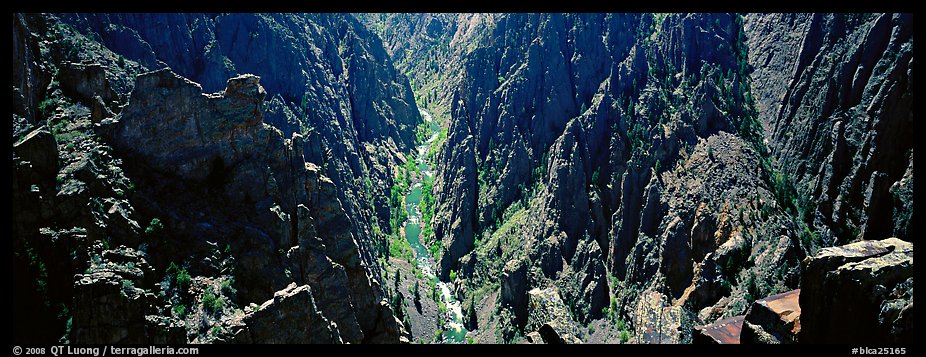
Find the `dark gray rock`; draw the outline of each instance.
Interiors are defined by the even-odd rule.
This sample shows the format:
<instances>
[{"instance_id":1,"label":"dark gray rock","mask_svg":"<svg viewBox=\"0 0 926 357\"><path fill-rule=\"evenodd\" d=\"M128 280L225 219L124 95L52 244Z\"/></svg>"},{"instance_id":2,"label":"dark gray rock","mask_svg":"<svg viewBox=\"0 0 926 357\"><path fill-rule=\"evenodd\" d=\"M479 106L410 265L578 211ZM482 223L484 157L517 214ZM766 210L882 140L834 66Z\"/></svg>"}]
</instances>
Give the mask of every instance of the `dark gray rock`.
<instances>
[{"instance_id":1,"label":"dark gray rock","mask_svg":"<svg viewBox=\"0 0 926 357\"><path fill-rule=\"evenodd\" d=\"M892 215L890 186L904 178L906 168L912 163L913 136L912 75L913 57L912 14L754 14L746 17L745 26L750 58L755 67L753 88L760 119L765 123L769 148L777 160L776 167L794 179L799 195L809 198L812 226L826 236L825 241L838 240L843 244L859 239L874 240L893 236L910 240L905 231L895 231L890 223L895 219L910 223L912 217Z\"/></svg>"},{"instance_id":2,"label":"dark gray rock","mask_svg":"<svg viewBox=\"0 0 926 357\"><path fill-rule=\"evenodd\" d=\"M252 311L243 318L246 328L245 333L249 337L241 337L239 341L248 343L271 344L281 343L296 344L318 343L327 344L342 343L337 327L334 323L325 318L316 307L311 288L305 285L301 286L292 283L286 289L276 292L271 300L266 301L256 311Z\"/></svg>"},{"instance_id":3,"label":"dark gray rock","mask_svg":"<svg viewBox=\"0 0 926 357\"><path fill-rule=\"evenodd\" d=\"M65 94L88 103L94 102L94 98L98 96L108 105L115 104L119 99L118 95L109 84L105 70L101 64L97 63L90 64L72 63L66 63L60 66L56 78L61 82L61 87Z\"/></svg>"},{"instance_id":4,"label":"dark gray rock","mask_svg":"<svg viewBox=\"0 0 926 357\"><path fill-rule=\"evenodd\" d=\"M527 262L523 260L512 260L505 264L501 277L501 304L511 307L514 313L516 326L523 328L527 321L528 299L528 290L529 284L527 272L528 266Z\"/></svg>"},{"instance_id":5,"label":"dark gray rock","mask_svg":"<svg viewBox=\"0 0 926 357\"><path fill-rule=\"evenodd\" d=\"M28 162L37 179L43 181L47 181L58 172L58 153L57 144L55 138L45 127L41 127L32 131L19 140L13 143L13 152L18 158Z\"/></svg>"},{"instance_id":6,"label":"dark gray rock","mask_svg":"<svg viewBox=\"0 0 926 357\"><path fill-rule=\"evenodd\" d=\"M151 292L154 271L145 259L145 255L130 248L120 247L119 249L103 251L101 258L90 266L85 273L74 275L74 294L72 326L70 339L75 343L85 344L148 343L187 343L184 321L168 318L161 318L161 313L158 309L160 299Z\"/></svg>"},{"instance_id":7,"label":"dark gray rock","mask_svg":"<svg viewBox=\"0 0 926 357\"><path fill-rule=\"evenodd\" d=\"M256 212L255 224L244 228L258 233L242 243L257 246L238 257L239 276L247 288L240 293L246 300L253 301L266 297L270 289L285 287L291 270L295 281L313 287L319 310L338 326L339 334L346 342L357 343L375 338L381 341L397 340L395 321L374 285L362 263L350 220L338 196L336 186L316 165L304 162L302 150L305 146L301 135L295 133L290 140L284 140L278 130L262 122L264 90L256 76L247 75L229 79L225 91L214 94L202 94L200 86L165 69L140 76L128 105L119 116L114 139L119 149L134 157L143 158L147 166L183 181L201 185L239 206L243 210ZM160 120L148 120L150 113L158 113Z\"/></svg>"},{"instance_id":8,"label":"dark gray rock","mask_svg":"<svg viewBox=\"0 0 926 357\"><path fill-rule=\"evenodd\" d=\"M815 255L804 260L800 294L801 324L799 339L801 343L838 343L913 342L913 244L895 238L879 241L865 241L823 249Z\"/></svg>"},{"instance_id":9,"label":"dark gray rock","mask_svg":"<svg viewBox=\"0 0 926 357\"><path fill-rule=\"evenodd\" d=\"M15 13L13 17L13 65L12 70L14 94L14 114L24 117L29 123L36 124L41 119L37 111L39 103L44 98L47 87L52 79L51 71L41 54L40 39L40 34L47 30L47 24L44 18L38 14L21 14Z\"/></svg>"}]
</instances>

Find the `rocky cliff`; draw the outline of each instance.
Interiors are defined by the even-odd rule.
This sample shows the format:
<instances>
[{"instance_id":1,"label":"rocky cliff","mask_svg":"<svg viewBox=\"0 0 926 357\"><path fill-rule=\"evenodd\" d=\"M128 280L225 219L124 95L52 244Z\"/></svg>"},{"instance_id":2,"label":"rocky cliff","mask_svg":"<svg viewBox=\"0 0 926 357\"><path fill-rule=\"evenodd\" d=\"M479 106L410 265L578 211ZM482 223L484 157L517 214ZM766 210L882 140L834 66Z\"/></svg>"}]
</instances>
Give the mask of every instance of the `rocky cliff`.
<instances>
[{"instance_id":1,"label":"rocky cliff","mask_svg":"<svg viewBox=\"0 0 926 357\"><path fill-rule=\"evenodd\" d=\"M68 341L81 343L216 342L398 342L406 336L384 294L378 260L387 245L381 231L390 229L386 200L394 169L415 142L415 127L421 120L406 78L397 72L378 38L349 15L62 14L58 15L14 15L14 207L14 261L16 321L24 326L13 336L19 341ZM293 327L284 335L274 331L280 324Z\"/></svg>"},{"instance_id":2,"label":"rocky cliff","mask_svg":"<svg viewBox=\"0 0 926 357\"><path fill-rule=\"evenodd\" d=\"M380 40L351 16L330 14L239 14L217 15L195 14L170 14L159 16L139 14L62 14L62 21L101 40L110 49L153 70L166 66L199 84L208 92L224 89L225 80L239 73L252 73L261 77L269 95L268 122L282 130L286 138L296 131L307 138L305 150L306 160L318 164L340 189L338 195L353 222L370 222L375 216L384 231L388 231L388 190L393 181L391 166L405 161L396 154L409 151L414 143L416 126L421 120L407 79L396 71ZM370 224L354 224L353 233L361 244L364 263L374 265L374 245L383 246L382 237L375 237ZM377 185L364 185L365 177L370 177Z\"/></svg>"},{"instance_id":3,"label":"rocky cliff","mask_svg":"<svg viewBox=\"0 0 926 357\"><path fill-rule=\"evenodd\" d=\"M428 284L403 239L404 190L420 180L426 189L419 205L423 246L431 248L438 277L466 311L471 336L502 342L785 342L839 342L844 337L906 343L912 335L913 152L913 18L908 14L13 14L13 255L15 340L27 342L163 343L396 342L409 340L408 305L424 317L418 283ZM415 328L441 337L449 302L432 281L430 309L437 325ZM429 138L418 107L431 111L440 129L424 147L434 181L423 180L417 147ZM391 267L392 289L383 284L386 258L408 254L408 263Z\"/></svg>"},{"instance_id":4,"label":"rocky cliff","mask_svg":"<svg viewBox=\"0 0 926 357\"><path fill-rule=\"evenodd\" d=\"M528 320L525 296L531 288L554 287L577 321L585 323L606 316L626 321L633 331L643 331L654 311L634 305L641 295L658 295L666 312L683 306L676 329L665 333L668 340L689 341L689 325L742 315L755 299L800 287L801 260L821 247L850 241L903 235L912 223L912 44L910 15L849 15L613 14L493 14L457 16L454 30L460 76L451 93L447 142L440 152L435 187L434 239L442 245L439 257L442 279L457 275L458 296L464 300L490 290L501 279L501 305L512 309L512 321L521 326ZM477 21L484 30L478 35L468 34L459 28ZM413 26L426 27L436 19L418 18Z\"/></svg>"},{"instance_id":5,"label":"rocky cliff","mask_svg":"<svg viewBox=\"0 0 926 357\"><path fill-rule=\"evenodd\" d=\"M860 239L875 240L893 236L912 241L915 218L912 204L913 170L913 55L912 14L769 14L747 16L744 26L748 39L757 107L776 167L795 183L797 207L810 227L825 241L842 244Z\"/></svg>"}]
</instances>

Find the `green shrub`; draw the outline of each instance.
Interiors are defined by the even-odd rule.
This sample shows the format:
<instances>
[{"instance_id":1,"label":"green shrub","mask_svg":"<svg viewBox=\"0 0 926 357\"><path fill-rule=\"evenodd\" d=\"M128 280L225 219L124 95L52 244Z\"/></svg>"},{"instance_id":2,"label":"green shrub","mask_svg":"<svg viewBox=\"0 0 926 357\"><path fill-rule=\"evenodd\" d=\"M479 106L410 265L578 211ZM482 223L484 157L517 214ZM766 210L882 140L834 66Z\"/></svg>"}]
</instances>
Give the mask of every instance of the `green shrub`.
<instances>
[{"instance_id":1,"label":"green shrub","mask_svg":"<svg viewBox=\"0 0 926 357\"><path fill-rule=\"evenodd\" d=\"M150 235L160 231L163 230L164 227L159 218L155 217L150 222L147 228L145 229L145 233Z\"/></svg>"},{"instance_id":2,"label":"green shrub","mask_svg":"<svg viewBox=\"0 0 926 357\"><path fill-rule=\"evenodd\" d=\"M447 308L445 304L441 301L438 301L438 311L441 316L445 315L447 310Z\"/></svg>"},{"instance_id":3,"label":"green shrub","mask_svg":"<svg viewBox=\"0 0 926 357\"><path fill-rule=\"evenodd\" d=\"M215 295L211 290L207 290L202 299L203 306L206 310L214 314L222 311L225 305L225 301L223 297Z\"/></svg>"},{"instance_id":4,"label":"green shrub","mask_svg":"<svg viewBox=\"0 0 926 357\"><path fill-rule=\"evenodd\" d=\"M166 272L169 278L175 283L176 283L176 287L185 290L189 287L192 279L190 275L187 270L179 266L172 262L167 269Z\"/></svg>"},{"instance_id":5,"label":"green shrub","mask_svg":"<svg viewBox=\"0 0 926 357\"><path fill-rule=\"evenodd\" d=\"M178 304L173 306L172 310L173 310L175 316L182 319L186 316L187 312L187 310L186 306L181 304Z\"/></svg>"},{"instance_id":6,"label":"green shrub","mask_svg":"<svg viewBox=\"0 0 926 357\"><path fill-rule=\"evenodd\" d=\"M622 343L625 343L629 341L630 337L630 332L626 330L623 330L622 332L621 330L619 336Z\"/></svg>"},{"instance_id":7,"label":"green shrub","mask_svg":"<svg viewBox=\"0 0 926 357\"><path fill-rule=\"evenodd\" d=\"M43 100L38 104L38 110L40 114L44 117L49 117L51 113L55 108L57 106L57 102L51 98Z\"/></svg>"},{"instance_id":8,"label":"green shrub","mask_svg":"<svg viewBox=\"0 0 926 357\"><path fill-rule=\"evenodd\" d=\"M441 247L440 242L436 241L429 246L429 251L431 255L434 259L439 259L438 255L441 251Z\"/></svg>"},{"instance_id":9,"label":"green shrub","mask_svg":"<svg viewBox=\"0 0 926 357\"><path fill-rule=\"evenodd\" d=\"M225 293L230 295L235 294L237 293L237 289L233 286L235 280L233 276L230 277L222 281L220 285L221 287L221 291Z\"/></svg>"}]
</instances>

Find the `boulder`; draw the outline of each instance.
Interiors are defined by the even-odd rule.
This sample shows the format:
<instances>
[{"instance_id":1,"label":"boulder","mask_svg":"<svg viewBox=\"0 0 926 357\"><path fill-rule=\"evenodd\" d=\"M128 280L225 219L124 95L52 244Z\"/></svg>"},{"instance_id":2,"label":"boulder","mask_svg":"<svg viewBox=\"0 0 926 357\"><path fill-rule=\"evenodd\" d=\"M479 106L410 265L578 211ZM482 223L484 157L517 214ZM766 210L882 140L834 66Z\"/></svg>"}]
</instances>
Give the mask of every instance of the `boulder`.
<instances>
[{"instance_id":1,"label":"boulder","mask_svg":"<svg viewBox=\"0 0 926 357\"><path fill-rule=\"evenodd\" d=\"M821 249L817 254L804 260L799 302L802 309L800 343L847 343L860 344L883 343L913 343L913 244L896 238L890 238L879 241L863 241L846 245Z\"/></svg>"},{"instance_id":2,"label":"boulder","mask_svg":"<svg viewBox=\"0 0 926 357\"><path fill-rule=\"evenodd\" d=\"M720 320L711 324L696 326L693 333L692 342L696 344L741 344L741 330L743 326L744 319L744 315L738 315L732 317Z\"/></svg>"},{"instance_id":3,"label":"boulder","mask_svg":"<svg viewBox=\"0 0 926 357\"><path fill-rule=\"evenodd\" d=\"M43 126L32 131L13 144L13 152L21 159L30 163L32 169L41 181L47 181L58 172L58 153L56 141L53 135Z\"/></svg>"},{"instance_id":4,"label":"boulder","mask_svg":"<svg viewBox=\"0 0 926 357\"><path fill-rule=\"evenodd\" d=\"M745 319L742 325L741 343L746 344L754 343L771 344L791 344L797 342L797 337L801 329L801 307L799 303L800 289L773 295L755 301L746 312Z\"/></svg>"}]
</instances>

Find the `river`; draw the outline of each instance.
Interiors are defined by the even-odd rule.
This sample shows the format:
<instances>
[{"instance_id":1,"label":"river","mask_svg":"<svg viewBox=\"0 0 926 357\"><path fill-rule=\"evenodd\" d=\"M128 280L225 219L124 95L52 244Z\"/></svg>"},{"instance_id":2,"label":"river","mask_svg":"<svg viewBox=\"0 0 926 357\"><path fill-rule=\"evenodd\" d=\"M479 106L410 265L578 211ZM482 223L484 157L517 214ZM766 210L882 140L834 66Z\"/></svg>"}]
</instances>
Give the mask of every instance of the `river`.
<instances>
[{"instance_id":1,"label":"river","mask_svg":"<svg viewBox=\"0 0 926 357\"><path fill-rule=\"evenodd\" d=\"M428 123L429 139L417 147L417 163L421 174L415 178L405 198L405 208L409 217L405 224L405 236L415 253L417 265L424 276L435 282L440 292L440 298L447 308L445 319L444 342L463 342L466 332L463 324L462 305L453 295L447 283L439 281L434 272L435 262L428 249L421 243L421 213L418 207L422 196L422 178L426 176L433 179L434 173L427 162L426 154L437 139L440 128L438 124L426 110L419 109L424 120Z\"/></svg>"}]
</instances>

